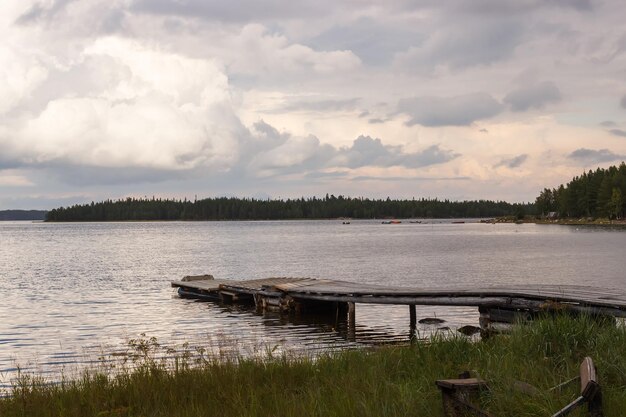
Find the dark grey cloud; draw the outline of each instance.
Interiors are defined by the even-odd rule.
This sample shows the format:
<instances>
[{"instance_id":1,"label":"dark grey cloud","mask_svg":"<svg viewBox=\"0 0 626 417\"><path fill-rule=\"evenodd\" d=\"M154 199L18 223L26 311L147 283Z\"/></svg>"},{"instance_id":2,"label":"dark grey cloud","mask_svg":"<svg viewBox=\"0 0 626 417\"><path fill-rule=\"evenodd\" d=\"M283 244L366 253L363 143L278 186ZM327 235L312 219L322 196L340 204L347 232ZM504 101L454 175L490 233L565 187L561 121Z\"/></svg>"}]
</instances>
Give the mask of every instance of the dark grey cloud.
<instances>
[{"instance_id":1,"label":"dark grey cloud","mask_svg":"<svg viewBox=\"0 0 626 417\"><path fill-rule=\"evenodd\" d=\"M614 127L618 125L615 122L608 120L600 123L598 124L601 126L609 128L610 127Z\"/></svg>"},{"instance_id":2,"label":"dark grey cloud","mask_svg":"<svg viewBox=\"0 0 626 417\"><path fill-rule=\"evenodd\" d=\"M290 136L287 134L282 134L274 127L267 123L263 119L253 124L254 130L259 133L266 137L274 139L275 142L279 142L281 143L285 141Z\"/></svg>"},{"instance_id":3,"label":"dark grey cloud","mask_svg":"<svg viewBox=\"0 0 626 417\"><path fill-rule=\"evenodd\" d=\"M19 161L7 159L0 157L0 172L4 170L19 168L23 166L23 164Z\"/></svg>"},{"instance_id":4,"label":"dark grey cloud","mask_svg":"<svg viewBox=\"0 0 626 417\"><path fill-rule=\"evenodd\" d=\"M626 130L624 130L615 128L613 129L609 129L608 131L612 134L616 136L622 137L626 137Z\"/></svg>"},{"instance_id":5,"label":"dark grey cloud","mask_svg":"<svg viewBox=\"0 0 626 417\"><path fill-rule=\"evenodd\" d=\"M626 93L621 99L620 104L622 108L626 109Z\"/></svg>"},{"instance_id":6,"label":"dark grey cloud","mask_svg":"<svg viewBox=\"0 0 626 417\"><path fill-rule=\"evenodd\" d=\"M39 3L35 3L24 13L20 16L18 18L16 21L17 24L23 24L21 25L32 23L37 21L46 13L46 9Z\"/></svg>"},{"instance_id":7,"label":"dark grey cloud","mask_svg":"<svg viewBox=\"0 0 626 417\"><path fill-rule=\"evenodd\" d=\"M409 126L419 124L425 126L460 126L469 125L475 121L492 117L496 115L502 111L503 106L492 97L485 93L476 93L460 96L443 98L441 97L418 97L403 99L400 100L397 107L399 112L406 114L410 116L410 120L405 123Z\"/></svg>"},{"instance_id":8,"label":"dark grey cloud","mask_svg":"<svg viewBox=\"0 0 626 417\"><path fill-rule=\"evenodd\" d=\"M370 18L361 18L356 21L345 24L334 26L306 42L307 45L319 50L350 50L354 53L364 62L369 65L376 66L386 65L391 61L395 53L407 49L421 39L425 40L425 36L414 30L389 23Z\"/></svg>"},{"instance_id":9,"label":"dark grey cloud","mask_svg":"<svg viewBox=\"0 0 626 417\"><path fill-rule=\"evenodd\" d=\"M280 112L287 111L309 111L316 112L339 111L346 111L355 110L360 99L361 98L350 98L348 99L343 99L339 100L333 99L322 100L316 99L310 99L294 101L289 103L280 109Z\"/></svg>"},{"instance_id":10,"label":"dark grey cloud","mask_svg":"<svg viewBox=\"0 0 626 417\"><path fill-rule=\"evenodd\" d=\"M377 166L381 167L402 166L410 168L415 168L444 163L456 158L460 155L451 151L441 149L438 145L434 145L416 153L405 153L402 147L398 146L384 145L380 139L374 139L368 136L359 136L353 143L350 148L340 148L338 152L341 160L345 161L345 165L350 168L357 168L367 166Z\"/></svg>"},{"instance_id":11,"label":"dark grey cloud","mask_svg":"<svg viewBox=\"0 0 626 417\"><path fill-rule=\"evenodd\" d=\"M285 2L281 0L269 0L261 2L253 0L244 0L236 2L217 0L185 0L181 1L169 0L134 0L131 6L131 10L145 13L168 16L180 16L217 21L236 22L240 23L244 22L305 17L320 17L329 14L331 10L328 6L312 0L306 0L298 2Z\"/></svg>"},{"instance_id":12,"label":"dark grey cloud","mask_svg":"<svg viewBox=\"0 0 626 417\"><path fill-rule=\"evenodd\" d=\"M52 18L60 12L63 11L68 4L77 0L56 0L46 7L40 2L35 3L24 13L16 19L16 23L22 25L27 25L42 20L47 20Z\"/></svg>"},{"instance_id":13,"label":"dark grey cloud","mask_svg":"<svg viewBox=\"0 0 626 417\"><path fill-rule=\"evenodd\" d=\"M372 118L368 120L369 125L370 124L382 124L386 122L387 120L388 119L376 118Z\"/></svg>"},{"instance_id":14,"label":"dark grey cloud","mask_svg":"<svg viewBox=\"0 0 626 417\"><path fill-rule=\"evenodd\" d=\"M370 112L366 110L367 111L363 111L357 116L360 118L364 118L369 116L370 114Z\"/></svg>"},{"instance_id":15,"label":"dark grey cloud","mask_svg":"<svg viewBox=\"0 0 626 417\"><path fill-rule=\"evenodd\" d=\"M0 171L5 170L26 167L28 162L19 149L19 145L17 141L12 141L11 136L7 135L6 137L0 136L0 157ZM0 118L0 127L2 127L2 122Z\"/></svg>"},{"instance_id":16,"label":"dark grey cloud","mask_svg":"<svg viewBox=\"0 0 626 417\"><path fill-rule=\"evenodd\" d=\"M557 102L561 100L561 93L555 84L549 81L545 81L539 83L527 86L511 91L504 97L503 102L509 105L512 111L520 112L533 108L541 109L547 104Z\"/></svg>"},{"instance_id":17,"label":"dark grey cloud","mask_svg":"<svg viewBox=\"0 0 626 417\"><path fill-rule=\"evenodd\" d=\"M547 0L546 3L552 5L565 8L572 8L576 9L580 11L590 11L594 9L594 6L597 0Z\"/></svg>"},{"instance_id":18,"label":"dark grey cloud","mask_svg":"<svg viewBox=\"0 0 626 417\"><path fill-rule=\"evenodd\" d=\"M326 179L345 178L347 177L349 173L345 171L331 171L329 172L310 172L306 174L305 173L305 178L318 179Z\"/></svg>"},{"instance_id":19,"label":"dark grey cloud","mask_svg":"<svg viewBox=\"0 0 626 417\"><path fill-rule=\"evenodd\" d=\"M526 31L524 20L512 15L496 19L452 17L446 20L448 24L436 28L426 40L415 43L404 52L396 53L395 64L410 72L419 72L432 73L435 69L443 66L456 71L471 67L490 64L510 58L518 45L523 42Z\"/></svg>"},{"instance_id":20,"label":"dark grey cloud","mask_svg":"<svg viewBox=\"0 0 626 417\"><path fill-rule=\"evenodd\" d=\"M457 0L455 1L446 2L448 6L466 13L478 14L482 15L486 14L509 15L512 13L521 13L533 11L544 11L548 8L559 8L572 9L583 12L593 10L596 0L536 0L514 1L488 0L477 0L469 1Z\"/></svg>"},{"instance_id":21,"label":"dark grey cloud","mask_svg":"<svg viewBox=\"0 0 626 417\"><path fill-rule=\"evenodd\" d=\"M239 22L319 17L336 14L338 10L345 9L352 11L358 7L361 11L370 8L385 9L382 15L388 15L438 11L445 14L471 14L480 16L498 14L502 19L517 13L542 12L550 8L568 8L580 11L593 10L594 0L524 0L516 1L478 0L469 2L460 0L444 2L429 0L417 2L390 2L384 6L377 1L337 2L306 0L295 2L286 2L279 0L268 0L261 2L250 0L244 0L237 2L228 2L217 0L131 0L130 10L154 14L170 16L174 15L221 21ZM400 29L394 28L401 36L395 35L390 36L378 19L370 17L357 18L353 25L338 25L329 29L314 41L322 45L329 39L344 43L358 49L361 43L362 32L369 27L372 35L369 39L373 43L382 46L374 48L381 54L384 45L394 48L393 41L409 37ZM366 44L362 44L363 54L367 55Z\"/></svg>"},{"instance_id":22,"label":"dark grey cloud","mask_svg":"<svg viewBox=\"0 0 626 417\"><path fill-rule=\"evenodd\" d=\"M615 161L626 158L626 156L624 155L617 154L607 149L603 149L595 150L584 148L579 148L568 155L568 158L584 163L595 163L610 162Z\"/></svg>"},{"instance_id":23,"label":"dark grey cloud","mask_svg":"<svg viewBox=\"0 0 626 417\"><path fill-rule=\"evenodd\" d=\"M430 54L434 61L456 69L478 65L484 65L503 60L512 56L513 52L518 44L522 41L524 30L522 23L513 19L502 19L501 21L488 23L482 22L466 31L452 32L447 34L439 41L435 43L436 47Z\"/></svg>"},{"instance_id":24,"label":"dark grey cloud","mask_svg":"<svg viewBox=\"0 0 626 417\"><path fill-rule=\"evenodd\" d=\"M392 177L363 176L358 176L351 179L353 181L375 181L398 182L413 182L418 181L422 182L451 181L467 181L472 179L466 176L454 177L424 177L414 176Z\"/></svg>"},{"instance_id":25,"label":"dark grey cloud","mask_svg":"<svg viewBox=\"0 0 626 417\"><path fill-rule=\"evenodd\" d=\"M506 167L511 168L511 169L520 167L523 163L525 163L528 158L528 154L522 154L512 158L504 159L494 166L495 167Z\"/></svg>"}]
</instances>

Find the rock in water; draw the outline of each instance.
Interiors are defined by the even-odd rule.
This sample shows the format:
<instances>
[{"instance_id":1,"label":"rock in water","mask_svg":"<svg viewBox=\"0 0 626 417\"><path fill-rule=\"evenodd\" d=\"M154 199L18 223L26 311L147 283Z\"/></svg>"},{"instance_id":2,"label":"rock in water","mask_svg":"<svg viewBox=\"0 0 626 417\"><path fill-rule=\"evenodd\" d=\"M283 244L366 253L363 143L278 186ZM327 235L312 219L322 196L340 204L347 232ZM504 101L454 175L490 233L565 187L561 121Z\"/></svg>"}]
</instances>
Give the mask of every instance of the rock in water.
<instances>
[{"instance_id":1,"label":"rock in water","mask_svg":"<svg viewBox=\"0 0 626 417\"><path fill-rule=\"evenodd\" d=\"M457 331L467 336L471 336L480 332L482 330L478 327L470 325L466 325L461 327L457 329Z\"/></svg>"},{"instance_id":2,"label":"rock in water","mask_svg":"<svg viewBox=\"0 0 626 417\"><path fill-rule=\"evenodd\" d=\"M426 324L431 325L444 323L445 321L445 320L437 318L427 318L429 317L421 319L418 322L421 324Z\"/></svg>"}]
</instances>

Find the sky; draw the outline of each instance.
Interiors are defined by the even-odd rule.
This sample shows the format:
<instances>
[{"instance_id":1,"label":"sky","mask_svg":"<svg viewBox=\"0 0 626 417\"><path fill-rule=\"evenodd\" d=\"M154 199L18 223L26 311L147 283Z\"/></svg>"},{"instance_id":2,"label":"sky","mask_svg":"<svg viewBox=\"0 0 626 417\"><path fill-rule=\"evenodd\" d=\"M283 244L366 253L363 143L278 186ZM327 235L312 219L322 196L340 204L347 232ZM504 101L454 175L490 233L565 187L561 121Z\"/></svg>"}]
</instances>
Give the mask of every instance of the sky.
<instances>
[{"instance_id":1,"label":"sky","mask_svg":"<svg viewBox=\"0 0 626 417\"><path fill-rule=\"evenodd\" d=\"M0 209L43 209L124 197L199 198L224 196L279 198L337 195L378 198L445 198L455 200L487 199L514 202L533 201L544 187L556 187L587 170L618 164L626 158L626 1L620 0L330 0L41 0L1 0L0 5Z\"/></svg>"}]
</instances>

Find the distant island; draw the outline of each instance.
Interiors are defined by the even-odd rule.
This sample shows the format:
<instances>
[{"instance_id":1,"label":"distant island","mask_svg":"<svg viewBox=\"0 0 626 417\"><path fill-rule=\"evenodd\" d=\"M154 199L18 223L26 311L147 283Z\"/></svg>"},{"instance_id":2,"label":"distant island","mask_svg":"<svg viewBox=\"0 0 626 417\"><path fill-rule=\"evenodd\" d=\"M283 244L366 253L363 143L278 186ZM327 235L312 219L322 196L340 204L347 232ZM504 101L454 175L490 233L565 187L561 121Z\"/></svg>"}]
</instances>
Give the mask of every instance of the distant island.
<instances>
[{"instance_id":1,"label":"distant island","mask_svg":"<svg viewBox=\"0 0 626 417\"><path fill-rule=\"evenodd\" d=\"M482 200L476 201L455 201L432 199L421 199L403 200L355 198L341 196L327 195L321 199L316 197L284 200L235 198L208 198L195 201L158 199L139 199L131 198L57 208L48 212L47 221L121 221L170 220L270 220L350 218L359 219L400 218L472 218L510 216L521 216L534 213L534 204L498 202Z\"/></svg>"},{"instance_id":2,"label":"distant island","mask_svg":"<svg viewBox=\"0 0 626 417\"><path fill-rule=\"evenodd\" d=\"M0 221L41 221L46 219L47 211L43 210L0 210Z\"/></svg>"},{"instance_id":3,"label":"distant island","mask_svg":"<svg viewBox=\"0 0 626 417\"><path fill-rule=\"evenodd\" d=\"M623 161L619 166L590 170L555 188L542 190L534 203L512 203L486 200L456 201L433 199L375 199L328 195L320 198L316 197L283 200L224 197L203 199L191 201L154 198L109 200L58 208L47 212L46 220L53 222L80 221L126 221L187 220L191 221L216 220L270 220L350 218L355 219L423 218L500 218L510 221L559 221L565 223L573 219L586 222L623 219L626 212L626 165Z\"/></svg>"}]
</instances>

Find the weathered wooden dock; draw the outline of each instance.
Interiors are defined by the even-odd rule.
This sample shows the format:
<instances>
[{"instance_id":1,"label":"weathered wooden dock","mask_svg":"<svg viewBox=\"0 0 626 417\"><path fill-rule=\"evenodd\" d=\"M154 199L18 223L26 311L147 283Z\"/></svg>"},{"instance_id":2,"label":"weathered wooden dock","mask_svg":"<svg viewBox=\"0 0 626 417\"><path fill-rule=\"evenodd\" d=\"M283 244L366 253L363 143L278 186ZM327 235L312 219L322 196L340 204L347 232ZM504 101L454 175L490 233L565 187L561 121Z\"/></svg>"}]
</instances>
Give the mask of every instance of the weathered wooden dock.
<instances>
[{"instance_id":1,"label":"weathered wooden dock","mask_svg":"<svg viewBox=\"0 0 626 417\"><path fill-rule=\"evenodd\" d=\"M619 289L596 288L587 286L553 285L498 286L479 288L468 288L456 287L427 289L389 286L307 278L289 278L285 277L245 280L216 280L210 275L186 277L179 281L172 281L171 285L178 288L180 296L240 303L249 303L262 310L277 310L285 313L294 312L321 311L345 316L350 324L355 325L355 303L409 305L410 329L416 329L416 305L457 306L474 306L479 308L481 329L488 330L501 324L530 319L538 314L546 312L566 311L575 314L586 314L617 317L626 317L626 291Z\"/></svg>"}]
</instances>

